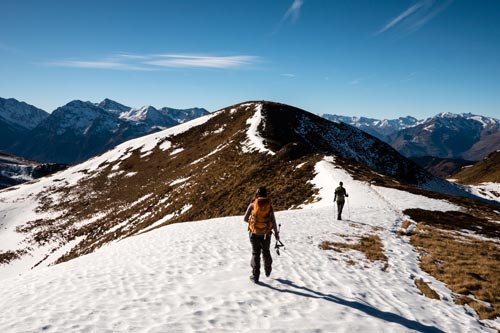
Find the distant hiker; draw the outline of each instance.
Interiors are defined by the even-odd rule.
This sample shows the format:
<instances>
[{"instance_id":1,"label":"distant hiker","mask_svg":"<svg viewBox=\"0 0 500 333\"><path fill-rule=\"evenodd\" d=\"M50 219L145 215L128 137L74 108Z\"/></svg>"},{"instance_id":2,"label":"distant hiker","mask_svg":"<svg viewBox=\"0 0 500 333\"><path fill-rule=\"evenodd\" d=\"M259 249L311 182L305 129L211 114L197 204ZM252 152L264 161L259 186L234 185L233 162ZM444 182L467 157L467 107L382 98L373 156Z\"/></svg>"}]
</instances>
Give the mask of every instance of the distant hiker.
<instances>
[{"instance_id":1,"label":"distant hiker","mask_svg":"<svg viewBox=\"0 0 500 333\"><path fill-rule=\"evenodd\" d=\"M272 259L270 251L271 236L273 231L276 239L279 240L279 233L277 229L273 208L265 187L259 187L256 192L254 200L248 207L243 220L248 223L249 236L252 248L252 256L251 260L252 274L249 278L257 284L259 280L260 270L260 257L262 252L264 263L264 267L266 276L270 276L272 269Z\"/></svg>"},{"instance_id":2,"label":"distant hiker","mask_svg":"<svg viewBox=\"0 0 500 333\"><path fill-rule=\"evenodd\" d=\"M337 204L338 212L337 220L341 220L341 216L344 204L345 204L345 197L348 197L346 190L343 186L343 182L340 182L338 187L335 189L334 202L338 203Z\"/></svg>"}]
</instances>

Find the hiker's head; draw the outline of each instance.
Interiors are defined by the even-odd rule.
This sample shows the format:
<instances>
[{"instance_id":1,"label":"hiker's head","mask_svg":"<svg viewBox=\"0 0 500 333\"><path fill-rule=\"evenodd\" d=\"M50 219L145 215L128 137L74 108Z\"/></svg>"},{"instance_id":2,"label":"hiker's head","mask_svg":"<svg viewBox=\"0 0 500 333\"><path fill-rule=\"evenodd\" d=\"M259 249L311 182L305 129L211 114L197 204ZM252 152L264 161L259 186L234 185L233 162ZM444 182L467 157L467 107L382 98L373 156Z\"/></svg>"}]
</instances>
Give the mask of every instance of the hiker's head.
<instances>
[{"instance_id":1,"label":"hiker's head","mask_svg":"<svg viewBox=\"0 0 500 333\"><path fill-rule=\"evenodd\" d=\"M267 197L267 189L264 187L259 187L256 192L255 197Z\"/></svg>"},{"instance_id":2,"label":"hiker's head","mask_svg":"<svg viewBox=\"0 0 500 333\"><path fill-rule=\"evenodd\" d=\"M342 181L338 184L341 186L343 186L343 182Z\"/></svg>"}]
</instances>

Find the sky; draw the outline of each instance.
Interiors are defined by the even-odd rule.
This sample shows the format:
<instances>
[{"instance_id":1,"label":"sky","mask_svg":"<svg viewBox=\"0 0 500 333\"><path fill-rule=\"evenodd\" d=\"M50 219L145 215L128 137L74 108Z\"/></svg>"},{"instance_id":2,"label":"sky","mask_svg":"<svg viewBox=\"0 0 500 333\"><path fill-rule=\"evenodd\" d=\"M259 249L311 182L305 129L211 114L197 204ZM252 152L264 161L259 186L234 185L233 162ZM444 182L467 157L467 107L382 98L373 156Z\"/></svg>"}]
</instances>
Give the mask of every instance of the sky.
<instances>
[{"instance_id":1,"label":"sky","mask_svg":"<svg viewBox=\"0 0 500 333\"><path fill-rule=\"evenodd\" d=\"M293 105L314 113L390 118L409 115L422 119L441 112L464 113L468 112L500 118L500 0L395 0L391 1L351 0L170 0L166 1L46 0L1 0L0 5L0 97L21 100L50 112L74 99L96 102L109 98L132 107L147 105L178 108L203 107L211 111L248 100L269 100Z\"/></svg>"}]
</instances>

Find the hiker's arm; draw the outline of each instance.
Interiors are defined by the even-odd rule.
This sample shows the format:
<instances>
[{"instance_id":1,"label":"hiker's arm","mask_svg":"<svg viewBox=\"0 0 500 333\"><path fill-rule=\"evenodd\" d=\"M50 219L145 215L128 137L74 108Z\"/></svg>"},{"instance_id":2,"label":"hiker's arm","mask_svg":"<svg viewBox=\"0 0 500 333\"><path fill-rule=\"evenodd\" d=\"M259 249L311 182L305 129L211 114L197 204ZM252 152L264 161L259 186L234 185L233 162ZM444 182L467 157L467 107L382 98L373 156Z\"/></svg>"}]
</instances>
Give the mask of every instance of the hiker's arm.
<instances>
[{"instance_id":1,"label":"hiker's arm","mask_svg":"<svg viewBox=\"0 0 500 333\"><path fill-rule=\"evenodd\" d=\"M246 212L244 218L244 220L247 224L249 221L249 219L253 209L253 204L249 204L249 205Z\"/></svg>"}]
</instances>

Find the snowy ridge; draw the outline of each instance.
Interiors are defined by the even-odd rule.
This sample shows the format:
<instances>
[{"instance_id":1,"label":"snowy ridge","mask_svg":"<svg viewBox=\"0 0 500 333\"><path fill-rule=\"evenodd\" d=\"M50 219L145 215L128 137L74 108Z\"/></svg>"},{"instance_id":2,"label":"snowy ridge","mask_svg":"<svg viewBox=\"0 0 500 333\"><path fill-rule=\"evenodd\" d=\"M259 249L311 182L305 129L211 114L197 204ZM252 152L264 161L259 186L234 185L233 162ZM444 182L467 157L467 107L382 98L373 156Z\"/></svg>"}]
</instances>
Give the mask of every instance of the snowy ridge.
<instances>
[{"instance_id":1,"label":"snowy ridge","mask_svg":"<svg viewBox=\"0 0 500 333\"><path fill-rule=\"evenodd\" d=\"M16 232L16 227L22 225L26 222L49 217L56 217L51 213L46 213L36 210L40 203L36 195L55 188L63 188L76 185L81 180L86 177L95 177L99 174L100 166L106 163L110 163L125 159L130 156L133 151L140 149L143 154L151 151L158 145L165 147L168 142L168 137L180 134L211 119L217 114L210 114L168 129L126 142L103 154L53 175L40 179L33 183L22 184L15 188L11 188L5 191L0 191L0 251L16 250L23 242L25 236L21 233ZM41 260L50 249L49 245L44 247L34 248L30 255L14 261L10 265L0 266L0 277L13 276L31 269ZM58 195L52 195L51 200L59 201ZM51 264L53 262L47 262L43 265Z\"/></svg>"},{"instance_id":2,"label":"snowy ridge","mask_svg":"<svg viewBox=\"0 0 500 333\"><path fill-rule=\"evenodd\" d=\"M402 209L410 207L426 207L442 211L459 208L446 202L394 190L388 190L354 180L328 157L317 164L317 181L321 189L318 201L305 209L277 212L276 217L282 225L282 239L286 246L279 257L273 252L274 263L271 278L262 277L262 285L256 286L248 280L250 251L246 226L241 216L220 218L204 221L171 225L106 246L94 253L53 267L41 268L18 277L2 279L4 290L0 303L3 309L0 331L5 332L36 331L143 331L154 332L177 331L277 331L394 332L495 332L485 326L466 308L453 303L452 294L443 284L419 269L417 254L405 238L397 237L393 231L403 221ZM324 251L317 246L323 241L345 241L346 234L355 236L374 232L380 236L389 260L388 264L367 261L361 253ZM320 179L343 180L350 197L345 221L331 220L334 213L330 200L337 182L319 183ZM415 278L423 278L442 297L441 302L421 296L414 283ZM499 319L488 324L500 326ZM351 259L355 264L346 264Z\"/></svg>"}]
</instances>

